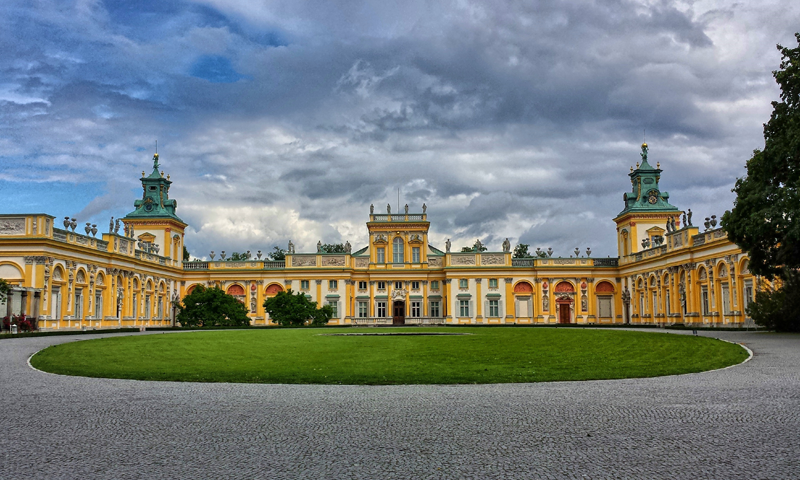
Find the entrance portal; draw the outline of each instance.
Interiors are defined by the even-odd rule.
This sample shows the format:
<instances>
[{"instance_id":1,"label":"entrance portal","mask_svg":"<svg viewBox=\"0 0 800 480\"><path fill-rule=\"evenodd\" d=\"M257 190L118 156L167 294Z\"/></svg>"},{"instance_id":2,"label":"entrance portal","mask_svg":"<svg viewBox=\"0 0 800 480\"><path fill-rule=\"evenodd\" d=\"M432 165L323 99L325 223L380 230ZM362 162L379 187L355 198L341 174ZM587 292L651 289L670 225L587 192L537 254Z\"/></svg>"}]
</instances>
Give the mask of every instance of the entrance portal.
<instances>
[{"instance_id":1,"label":"entrance portal","mask_svg":"<svg viewBox=\"0 0 800 480\"><path fill-rule=\"evenodd\" d=\"M393 304L393 325L404 325L405 321L405 302L401 301L395 301Z\"/></svg>"},{"instance_id":2,"label":"entrance portal","mask_svg":"<svg viewBox=\"0 0 800 480\"><path fill-rule=\"evenodd\" d=\"M563 324L567 324L571 323L571 302L558 302L558 322Z\"/></svg>"}]
</instances>

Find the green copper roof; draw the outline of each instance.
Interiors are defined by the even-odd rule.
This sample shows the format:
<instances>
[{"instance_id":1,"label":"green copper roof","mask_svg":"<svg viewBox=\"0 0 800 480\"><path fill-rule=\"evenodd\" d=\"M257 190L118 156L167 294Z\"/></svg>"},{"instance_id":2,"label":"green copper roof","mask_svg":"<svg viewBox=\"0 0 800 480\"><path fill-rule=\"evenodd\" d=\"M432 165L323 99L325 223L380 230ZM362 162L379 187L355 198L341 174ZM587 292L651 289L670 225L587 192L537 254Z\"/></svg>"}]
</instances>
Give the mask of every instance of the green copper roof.
<instances>
[{"instance_id":1,"label":"green copper roof","mask_svg":"<svg viewBox=\"0 0 800 480\"><path fill-rule=\"evenodd\" d=\"M641 153L642 163L628 175L631 179L632 188L631 192L624 193L623 198L625 205L624 209L617 216L632 212L665 212L678 211L677 207L673 206L668 202L669 196L668 192L664 192L660 191L659 186L660 175L662 171L660 168L653 168L648 162L648 148L647 143L643 144Z\"/></svg>"},{"instance_id":2,"label":"green copper roof","mask_svg":"<svg viewBox=\"0 0 800 480\"><path fill-rule=\"evenodd\" d=\"M159 172L158 153L153 156L153 170L151 174L147 176L143 175L141 179L143 190L143 195L141 199L134 202L135 210L123 218L170 218L185 224L175 213L177 206L176 200L169 199L168 194L170 186L172 182L168 179L163 177Z\"/></svg>"}]
</instances>

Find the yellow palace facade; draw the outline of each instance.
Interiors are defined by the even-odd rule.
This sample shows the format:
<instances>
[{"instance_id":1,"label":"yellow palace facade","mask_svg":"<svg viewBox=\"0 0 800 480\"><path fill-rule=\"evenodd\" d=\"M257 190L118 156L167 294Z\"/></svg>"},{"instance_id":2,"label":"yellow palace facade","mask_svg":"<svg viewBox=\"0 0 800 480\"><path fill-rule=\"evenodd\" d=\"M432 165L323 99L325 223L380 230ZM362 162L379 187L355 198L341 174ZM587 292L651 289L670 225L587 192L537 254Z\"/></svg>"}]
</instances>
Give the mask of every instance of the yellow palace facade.
<instances>
[{"instance_id":1,"label":"yellow palace facade","mask_svg":"<svg viewBox=\"0 0 800 480\"><path fill-rule=\"evenodd\" d=\"M197 285L218 286L248 305L253 326L274 325L262 307L265 299L287 289L304 292L312 301L334 307L333 325L412 324L637 324L713 326L745 326L751 323L743 311L752 299L757 280L749 273L747 256L712 222L707 221L702 232L691 224L691 209L685 214L669 203L669 195L659 189L661 169L649 165L647 145L642 146L642 162L630 171L631 191L624 193L625 207L615 219L619 254L618 258L593 258L578 251L567 259L544 254L531 258L513 258L508 240L500 251L451 252L449 242L441 249L428 243L429 225L424 204L421 213L369 211L369 244L353 252L347 243L344 253L295 252L291 242L284 261L253 258L238 262L213 257L208 261L182 261L185 224L176 214L177 203L168 197L171 180L160 171L156 154L152 173L142 172L143 197L134 202L134 211L109 225L108 232L97 235L97 225L86 224L81 234L74 218L57 219L47 214L0 214L0 276L13 285L12 293L0 314L12 319L23 314L36 319L40 330L165 326L174 324L172 302L183 297Z\"/></svg>"}]
</instances>

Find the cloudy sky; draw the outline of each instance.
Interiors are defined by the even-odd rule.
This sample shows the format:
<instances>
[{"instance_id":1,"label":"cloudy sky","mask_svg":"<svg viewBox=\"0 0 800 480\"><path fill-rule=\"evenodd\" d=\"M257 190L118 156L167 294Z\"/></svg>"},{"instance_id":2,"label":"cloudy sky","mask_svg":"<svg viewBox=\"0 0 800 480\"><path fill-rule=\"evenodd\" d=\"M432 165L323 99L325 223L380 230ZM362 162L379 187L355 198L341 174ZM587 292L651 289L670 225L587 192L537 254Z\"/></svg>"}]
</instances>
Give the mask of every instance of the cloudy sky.
<instances>
[{"instance_id":1,"label":"cloudy sky","mask_svg":"<svg viewBox=\"0 0 800 480\"><path fill-rule=\"evenodd\" d=\"M566 256L576 247L591 247L597 256L615 255L613 218L622 208L622 194L631 187L626 173L637 160L645 130L652 163L661 162L662 186L675 206L695 211L695 220L732 208L732 189L753 149L763 146L762 127L779 92L771 74L781 61L775 44L794 47L800 7L795 0L735 1L425 1L117 0L4 0L0 6L0 213L41 212L107 227L109 217L128 214L140 192L139 173L151 168L156 139L164 171L171 175L179 215L189 226L185 242L194 256L207 257L209 251L267 250L293 240L300 250L313 250L315 242L365 244L369 204L384 213L387 204L408 203L412 212L427 204L433 244L441 248L448 237L456 248L480 239L495 251L505 237Z\"/></svg>"}]
</instances>

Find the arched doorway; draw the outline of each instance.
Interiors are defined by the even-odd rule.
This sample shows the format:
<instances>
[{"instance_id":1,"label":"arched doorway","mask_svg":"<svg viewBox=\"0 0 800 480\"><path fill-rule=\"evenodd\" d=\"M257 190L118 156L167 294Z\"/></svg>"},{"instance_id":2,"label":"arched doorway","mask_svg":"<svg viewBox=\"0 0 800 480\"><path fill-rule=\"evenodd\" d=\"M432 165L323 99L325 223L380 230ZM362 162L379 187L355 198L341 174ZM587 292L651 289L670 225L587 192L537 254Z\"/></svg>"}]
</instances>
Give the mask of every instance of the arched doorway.
<instances>
[{"instance_id":1,"label":"arched doorway","mask_svg":"<svg viewBox=\"0 0 800 480\"><path fill-rule=\"evenodd\" d=\"M393 301L393 325L405 325L405 302L401 300Z\"/></svg>"},{"instance_id":2,"label":"arched doorway","mask_svg":"<svg viewBox=\"0 0 800 480\"><path fill-rule=\"evenodd\" d=\"M555 286L556 300L556 304L558 323L567 324L571 323L574 300L575 290L572 284L568 282L560 282Z\"/></svg>"}]
</instances>

